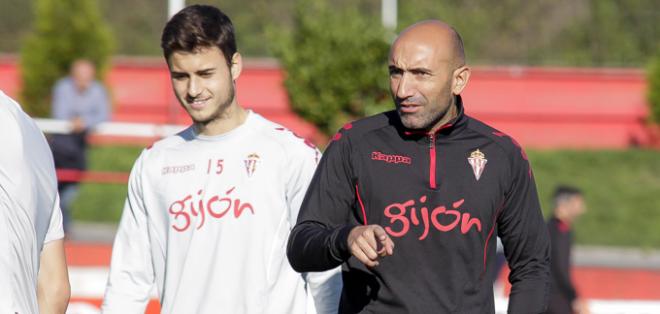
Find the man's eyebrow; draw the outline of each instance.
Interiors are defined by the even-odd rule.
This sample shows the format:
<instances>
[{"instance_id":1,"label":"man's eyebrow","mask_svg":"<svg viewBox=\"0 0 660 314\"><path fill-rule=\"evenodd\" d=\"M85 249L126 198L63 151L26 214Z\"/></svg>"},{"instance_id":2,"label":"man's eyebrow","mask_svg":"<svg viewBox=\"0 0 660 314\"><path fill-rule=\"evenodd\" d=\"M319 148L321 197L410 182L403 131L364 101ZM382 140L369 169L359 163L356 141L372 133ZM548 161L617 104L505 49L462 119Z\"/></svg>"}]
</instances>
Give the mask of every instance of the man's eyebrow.
<instances>
[{"instance_id":1,"label":"man's eyebrow","mask_svg":"<svg viewBox=\"0 0 660 314\"><path fill-rule=\"evenodd\" d=\"M205 73L208 73L216 70L216 68L214 67L210 67L212 68L207 68L196 71L195 73L201 74Z\"/></svg>"},{"instance_id":2,"label":"man's eyebrow","mask_svg":"<svg viewBox=\"0 0 660 314\"><path fill-rule=\"evenodd\" d=\"M398 67L398 66L390 64L388 67L388 68L390 71L395 70L400 70L402 69Z\"/></svg>"},{"instance_id":3,"label":"man's eyebrow","mask_svg":"<svg viewBox=\"0 0 660 314\"><path fill-rule=\"evenodd\" d=\"M409 72L416 73L432 73L432 71L430 69L422 67L417 67L419 68L414 68L408 69Z\"/></svg>"},{"instance_id":4,"label":"man's eyebrow","mask_svg":"<svg viewBox=\"0 0 660 314\"><path fill-rule=\"evenodd\" d=\"M391 71L396 70L400 71L404 71L414 73L423 73L428 74L432 73L432 70L427 68L421 67L412 68L408 69L403 69L395 65L392 64L388 66L388 69Z\"/></svg>"}]
</instances>

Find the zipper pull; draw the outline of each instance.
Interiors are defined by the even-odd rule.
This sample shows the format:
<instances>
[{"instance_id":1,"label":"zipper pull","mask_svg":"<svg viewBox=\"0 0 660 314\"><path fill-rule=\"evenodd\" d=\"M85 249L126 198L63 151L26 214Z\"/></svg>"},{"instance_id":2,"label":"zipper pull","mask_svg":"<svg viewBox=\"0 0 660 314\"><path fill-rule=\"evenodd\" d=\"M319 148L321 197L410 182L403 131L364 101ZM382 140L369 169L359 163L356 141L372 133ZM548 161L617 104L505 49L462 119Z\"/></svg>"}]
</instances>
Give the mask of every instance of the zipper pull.
<instances>
[{"instance_id":1,"label":"zipper pull","mask_svg":"<svg viewBox=\"0 0 660 314\"><path fill-rule=\"evenodd\" d=\"M433 148L435 140L435 134L433 133L431 134L429 134L429 149Z\"/></svg>"}]
</instances>

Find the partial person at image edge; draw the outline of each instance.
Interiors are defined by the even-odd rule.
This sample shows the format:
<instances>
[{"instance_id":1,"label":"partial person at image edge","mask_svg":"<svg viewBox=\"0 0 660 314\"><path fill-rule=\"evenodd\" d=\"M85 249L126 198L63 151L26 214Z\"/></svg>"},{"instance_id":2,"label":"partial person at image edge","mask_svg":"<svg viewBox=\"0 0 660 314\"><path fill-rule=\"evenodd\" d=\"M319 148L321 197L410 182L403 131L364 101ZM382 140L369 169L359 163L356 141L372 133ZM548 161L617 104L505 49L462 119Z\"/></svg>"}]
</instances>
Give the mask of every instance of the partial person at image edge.
<instances>
[{"instance_id":1,"label":"partial person at image edge","mask_svg":"<svg viewBox=\"0 0 660 314\"><path fill-rule=\"evenodd\" d=\"M4 136L0 136L0 146L3 150L0 156L0 313L65 313L70 295L70 288L64 250L64 238L55 171L51 152L43 133L29 116L25 114L19 104L0 91L0 128Z\"/></svg>"}]
</instances>

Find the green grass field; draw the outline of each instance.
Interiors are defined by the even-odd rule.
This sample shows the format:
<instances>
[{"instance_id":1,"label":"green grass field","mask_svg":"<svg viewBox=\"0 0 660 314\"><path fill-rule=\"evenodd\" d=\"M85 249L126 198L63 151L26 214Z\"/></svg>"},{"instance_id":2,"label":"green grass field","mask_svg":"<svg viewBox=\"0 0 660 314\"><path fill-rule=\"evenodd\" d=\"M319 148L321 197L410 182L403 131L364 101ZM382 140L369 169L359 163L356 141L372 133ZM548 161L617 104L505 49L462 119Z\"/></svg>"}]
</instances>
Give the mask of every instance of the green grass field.
<instances>
[{"instance_id":1,"label":"green grass field","mask_svg":"<svg viewBox=\"0 0 660 314\"><path fill-rule=\"evenodd\" d=\"M628 246L651 248L660 248L660 151L636 150L626 151L527 151L533 167L543 209L546 214L551 210L551 196L556 185L561 183L574 185L584 190L589 210L576 224L577 242L581 244ZM114 184L83 184L80 196L74 205L73 219L85 221L117 222L120 216L126 192L126 186ZM130 171L133 163L141 151L140 147L96 146L90 150L90 166L92 170L113 171Z\"/></svg>"},{"instance_id":2,"label":"green grass field","mask_svg":"<svg viewBox=\"0 0 660 314\"><path fill-rule=\"evenodd\" d=\"M80 193L78 198L72 206L72 216L74 220L102 222L118 222L120 217L127 191L127 186L123 184L106 184L86 183L81 185ZM133 164L139 155L142 149L141 147L125 146L92 146L88 153L89 164L90 170L103 171L130 172Z\"/></svg>"}]
</instances>

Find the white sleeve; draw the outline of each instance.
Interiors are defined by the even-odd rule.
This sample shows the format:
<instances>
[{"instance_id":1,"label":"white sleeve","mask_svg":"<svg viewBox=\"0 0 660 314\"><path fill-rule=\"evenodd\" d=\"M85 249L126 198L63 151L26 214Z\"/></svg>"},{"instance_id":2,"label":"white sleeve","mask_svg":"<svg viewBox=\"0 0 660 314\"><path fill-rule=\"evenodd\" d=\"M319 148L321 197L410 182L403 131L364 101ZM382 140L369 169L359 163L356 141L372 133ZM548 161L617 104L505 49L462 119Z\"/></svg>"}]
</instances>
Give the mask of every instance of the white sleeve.
<instances>
[{"instance_id":1,"label":"white sleeve","mask_svg":"<svg viewBox=\"0 0 660 314\"><path fill-rule=\"evenodd\" d=\"M60 203L59 194L56 194L56 197L51 215L48 229L44 240L44 244L52 241L57 240L64 238L63 223L62 213L59 205Z\"/></svg>"},{"instance_id":2,"label":"white sleeve","mask_svg":"<svg viewBox=\"0 0 660 314\"><path fill-rule=\"evenodd\" d=\"M289 161L288 165L287 200L290 212L289 218L290 226L295 226L298 214L306 192L321 156L317 148L305 148L303 154L296 154ZM314 307L318 314L333 313L338 313L339 303L342 289L341 266L337 268L322 272L312 272L303 274L309 288L314 301Z\"/></svg>"},{"instance_id":3,"label":"white sleeve","mask_svg":"<svg viewBox=\"0 0 660 314\"><path fill-rule=\"evenodd\" d=\"M155 279L151 255L150 242L148 231L147 218L142 190L142 161L145 156L145 150L134 165L129 179L128 194L113 247L110 271L102 308L102 313L144 313Z\"/></svg>"}]
</instances>

